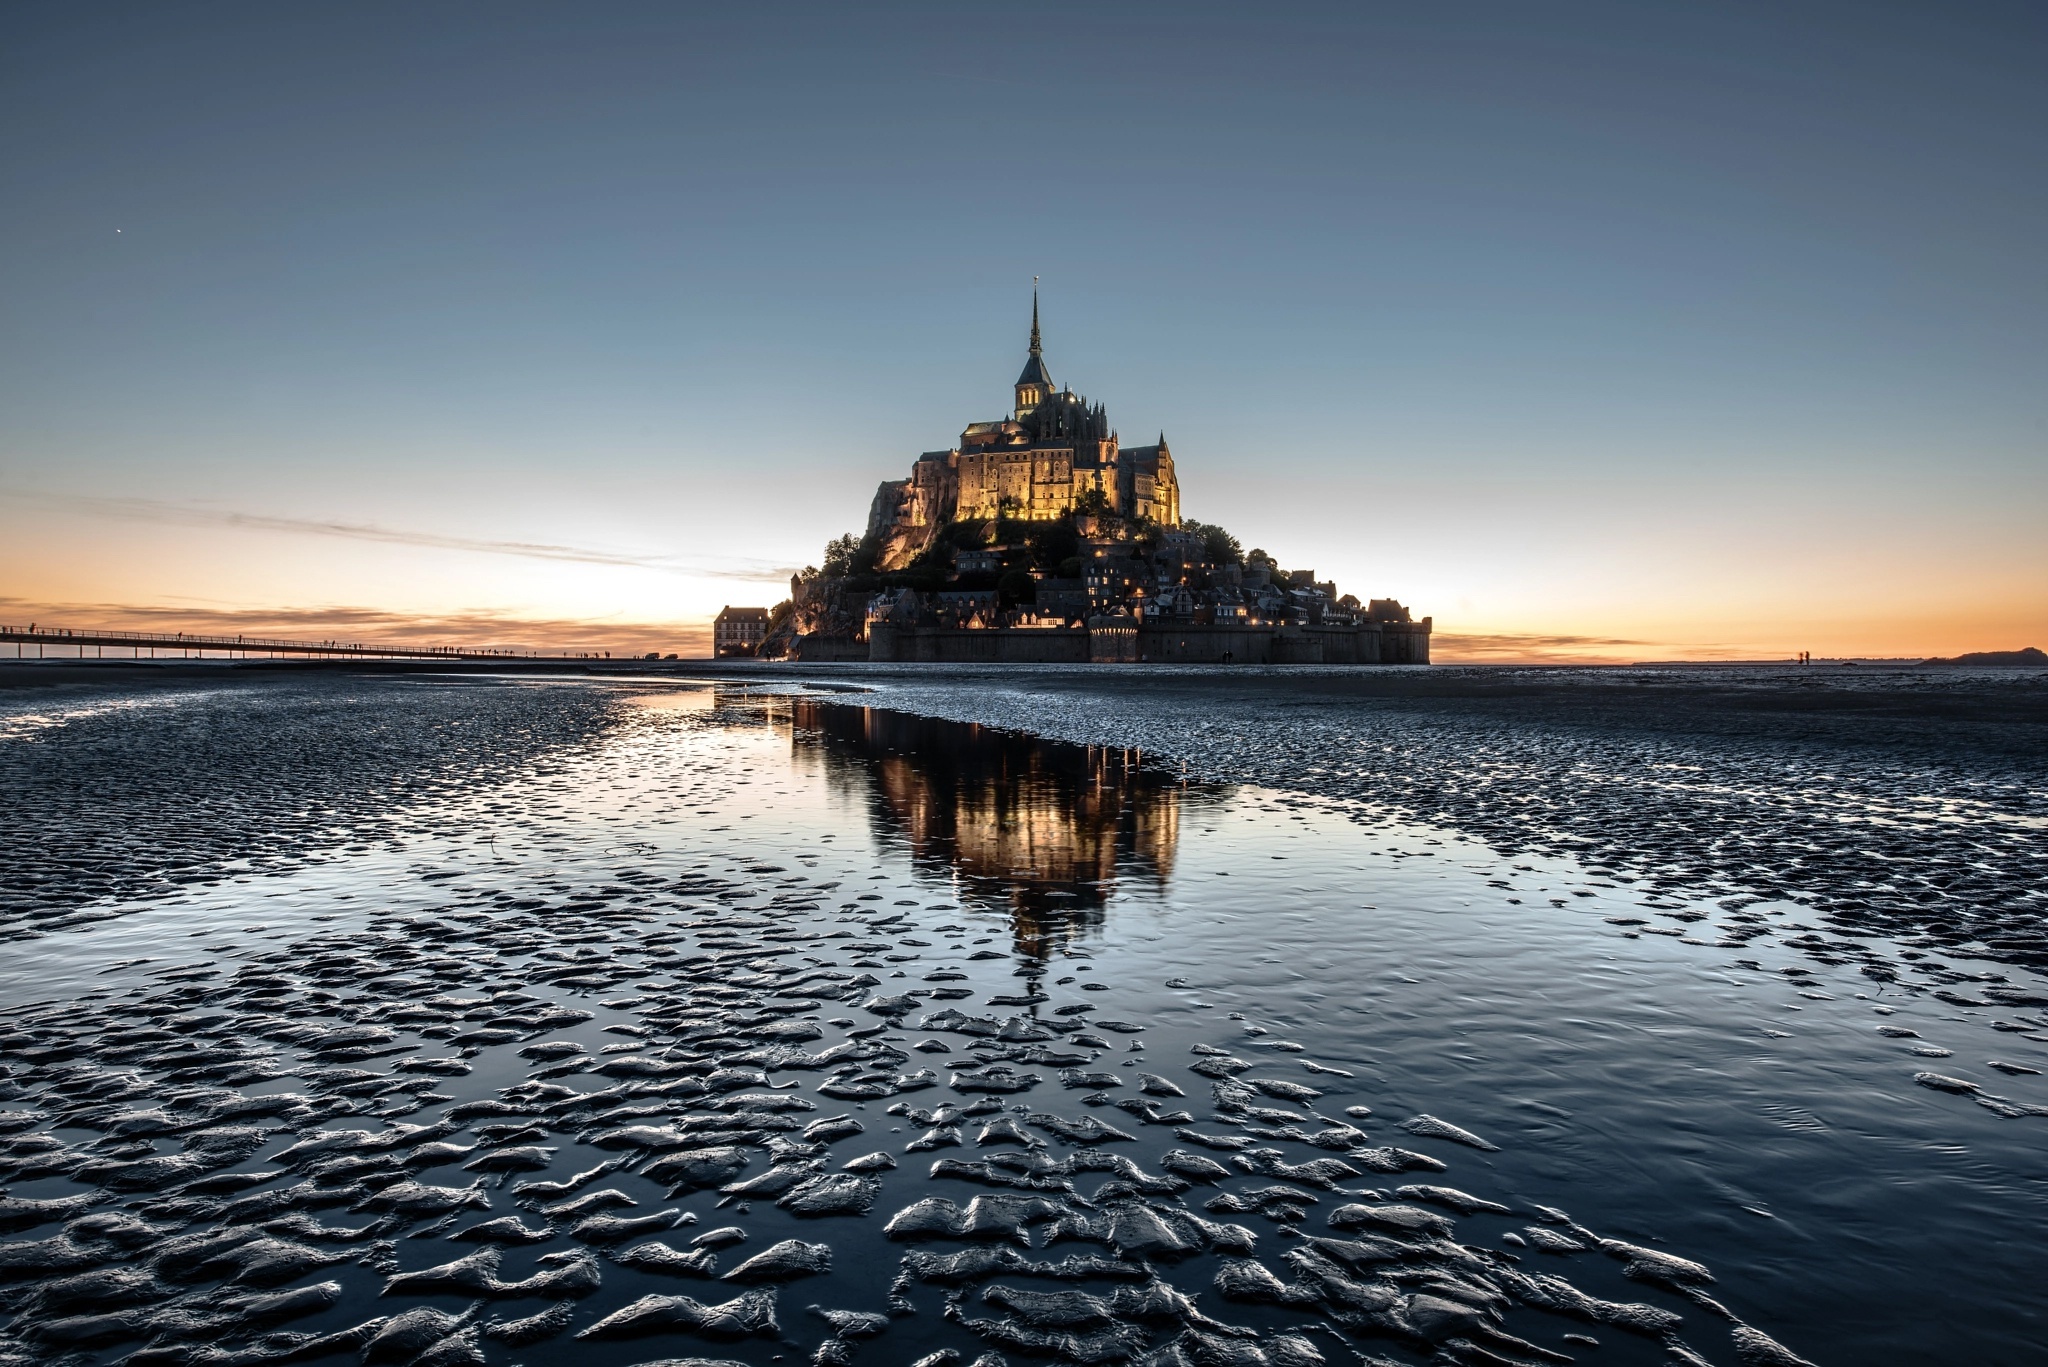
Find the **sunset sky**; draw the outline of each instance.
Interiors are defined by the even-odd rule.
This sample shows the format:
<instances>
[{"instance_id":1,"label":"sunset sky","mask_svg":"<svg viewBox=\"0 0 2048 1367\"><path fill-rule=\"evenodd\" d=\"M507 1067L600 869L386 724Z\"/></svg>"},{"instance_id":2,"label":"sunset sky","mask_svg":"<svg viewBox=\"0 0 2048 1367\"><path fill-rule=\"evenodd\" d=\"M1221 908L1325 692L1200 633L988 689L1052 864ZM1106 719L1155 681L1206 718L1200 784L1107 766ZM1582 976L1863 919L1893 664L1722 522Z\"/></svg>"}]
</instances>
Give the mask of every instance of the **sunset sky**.
<instances>
[{"instance_id":1,"label":"sunset sky","mask_svg":"<svg viewBox=\"0 0 2048 1367\"><path fill-rule=\"evenodd\" d=\"M1103 402L1127 442L1170 439L1188 512L1363 596L1395 596L1436 620L1439 661L1943 654L2048 643L2048 12L2028 3L1101 6L537 4L16 5L0 26L0 621L698 652L721 604L772 604L829 537L862 526L877 483L1007 407L1026 344L1032 276L1042 277L1046 357L1055 379Z\"/></svg>"}]
</instances>

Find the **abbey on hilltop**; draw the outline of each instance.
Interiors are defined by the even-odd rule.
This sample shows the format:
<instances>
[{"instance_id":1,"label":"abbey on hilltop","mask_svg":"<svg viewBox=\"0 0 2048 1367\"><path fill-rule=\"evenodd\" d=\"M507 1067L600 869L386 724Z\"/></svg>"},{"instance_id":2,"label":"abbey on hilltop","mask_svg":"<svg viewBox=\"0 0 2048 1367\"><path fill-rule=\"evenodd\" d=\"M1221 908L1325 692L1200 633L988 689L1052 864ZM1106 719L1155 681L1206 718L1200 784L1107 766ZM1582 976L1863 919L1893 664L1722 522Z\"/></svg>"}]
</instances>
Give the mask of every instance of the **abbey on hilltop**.
<instances>
[{"instance_id":1,"label":"abbey on hilltop","mask_svg":"<svg viewBox=\"0 0 2048 1367\"><path fill-rule=\"evenodd\" d=\"M879 544L878 568L899 569L912 563L945 524L971 518L1051 522L1085 510L1176 529L1180 524L1180 491L1165 436L1152 445L1123 447L1102 406L1055 385L1043 356L1037 296L1034 291L1028 358L1014 386L1015 402L1011 418L969 423L955 448L919 455L908 479L883 482L870 510L868 536Z\"/></svg>"},{"instance_id":2,"label":"abbey on hilltop","mask_svg":"<svg viewBox=\"0 0 2048 1367\"><path fill-rule=\"evenodd\" d=\"M1263 549L1244 550L1223 527L1183 518L1175 462L1163 435L1152 445L1124 446L1102 406L1056 385L1045 360L1035 291L1029 349L1008 418L970 423L952 448L919 455L909 477L880 485L864 532L831 542L822 563L793 577L790 600L770 611L757 650L765 656L888 661L1291 663L1428 663L1431 624L1389 598L1364 602L1306 569L1284 569Z\"/></svg>"}]
</instances>

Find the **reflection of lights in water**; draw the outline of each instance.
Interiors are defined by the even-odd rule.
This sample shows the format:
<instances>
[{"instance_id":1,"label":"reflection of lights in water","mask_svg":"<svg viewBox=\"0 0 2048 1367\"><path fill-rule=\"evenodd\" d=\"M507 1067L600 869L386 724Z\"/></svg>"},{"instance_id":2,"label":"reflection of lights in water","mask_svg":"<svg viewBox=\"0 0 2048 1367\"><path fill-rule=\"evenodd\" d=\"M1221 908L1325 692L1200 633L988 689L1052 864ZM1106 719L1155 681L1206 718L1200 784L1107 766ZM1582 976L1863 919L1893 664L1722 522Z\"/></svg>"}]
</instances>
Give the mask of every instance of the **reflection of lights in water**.
<instances>
[{"instance_id":1,"label":"reflection of lights in water","mask_svg":"<svg viewBox=\"0 0 2048 1367\"><path fill-rule=\"evenodd\" d=\"M1121 873L1162 890L1171 878L1184 805L1214 801L1221 791L1189 787L1143 767L1138 752L1055 744L981 727L959 725L876 709L826 704L800 698L788 700L787 725L796 752L813 749L825 755L828 774L867 796L872 821L881 839L905 845L922 873L945 877L962 897L1004 906L1012 913L1017 952L1038 958L1098 925Z\"/></svg>"},{"instance_id":2,"label":"reflection of lights in water","mask_svg":"<svg viewBox=\"0 0 2048 1367\"><path fill-rule=\"evenodd\" d=\"M181 690L167 695L118 698L55 711L27 710L0 712L0 740L16 739L114 713L176 706L214 696L220 690Z\"/></svg>"},{"instance_id":3,"label":"reflection of lights in water","mask_svg":"<svg viewBox=\"0 0 2048 1367\"><path fill-rule=\"evenodd\" d=\"M709 712L721 704L714 689L702 687L677 687L626 695L626 701L632 706L651 711Z\"/></svg>"}]
</instances>

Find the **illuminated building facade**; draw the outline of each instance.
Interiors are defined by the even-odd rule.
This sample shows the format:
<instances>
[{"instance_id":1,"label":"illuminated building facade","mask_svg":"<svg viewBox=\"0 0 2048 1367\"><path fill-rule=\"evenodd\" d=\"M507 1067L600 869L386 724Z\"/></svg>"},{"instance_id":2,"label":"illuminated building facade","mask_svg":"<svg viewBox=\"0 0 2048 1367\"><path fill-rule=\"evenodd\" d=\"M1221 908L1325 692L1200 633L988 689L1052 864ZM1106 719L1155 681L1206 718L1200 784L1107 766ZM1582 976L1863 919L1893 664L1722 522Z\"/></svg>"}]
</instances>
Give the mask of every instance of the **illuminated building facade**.
<instances>
[{"instance_id":1,"label":"illuminated building facade","mask_svg":"<svg viewBox=\"0 0 2048 1367\"><path fill-rule=\"evenodd\" d=\"M767 632L771 611L763 607L735 607L728 605L713 620L714 653L719 657L755 654Z\"/></svg>"},{"instance_id":2,"label":"illuminated building facade","mask_svg":"<svg viewBox=\"0 0 2048 1367\"><path fill-rule=\"evenodd\" d=\"M1102 406L1055 385L1043 355L1035 294L1028 358L1014 386L1014 407L1010 418L968 424L955 447L918 456L909 478L882 483L871 508L867 535L881 546L878 567L885 571L903 568L928 546L938 528L953 520L1004 517L1025 521L1054 521L1082 507L1174 528L1181 524L1180 489L1164 434L1152 445L1123 447Z\"/></svg>"}]
</instances>

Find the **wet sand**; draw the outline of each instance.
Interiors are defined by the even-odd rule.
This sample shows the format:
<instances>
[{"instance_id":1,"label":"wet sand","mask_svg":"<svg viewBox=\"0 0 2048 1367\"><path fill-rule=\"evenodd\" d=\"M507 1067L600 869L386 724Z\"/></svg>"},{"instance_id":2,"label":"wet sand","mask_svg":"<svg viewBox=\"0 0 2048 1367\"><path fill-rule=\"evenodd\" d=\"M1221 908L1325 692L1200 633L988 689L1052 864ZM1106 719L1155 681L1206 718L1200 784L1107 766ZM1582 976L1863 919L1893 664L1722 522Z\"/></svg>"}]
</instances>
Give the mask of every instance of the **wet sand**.
<instances>
[{"instance_id":1,"label":"wet sand","mask_svg":"<svg viewBox=\"0 0 2048 1367\"><path fill-rule=\"evenodd\" d=\"M10 807L7 852L39 880L6 906L1 1280L11 1361L726 1361L1553 1362L2024 1361L2044 1311L2027 1248L2041 1205L2043 983L2020 965L1851 932L1808 870L1758 846L1730 883L1723 847L1763 828L1810 836L1924 784L1979 846L2012 821L2025 761L1969 760L1981 815L1886 751L1821 759L1779 738L1777 810L1751 785L1680 844L1681 783L1662 777L1599 801L1644 823L1595 842L1595 789L1673 758L1625 726L1576 741L1559 721L1479 747L1455 717L1360 711L1314 691L1259 731L1225 712L1181 732L1165 766L905 714L957 712L1054 734L1161 727L1155 694L917 679L865 697L783 698L669 685L333 677L8 701L0 757L9 786L77 817ZM1504 794L1467 795L1477 772L1526 795L1520 832ZM2005 889L2001 925L2024 917L2026 889ZM2039 828L1996 849L2039 857Z\"/></svg>"},{"instance_id":2,"label":"wet sand","mask_svg":"<svg viewBox=\"0 0 2048 1367\"><path fill-rule=\"evenodd\" d=\"M1358 803L1368 814L1452 825L1503 852L1566 854L1649 885L1728 897L1788 898L1845 930L1921 937L1920 947L2048 969L2048 671L1834 666L1598 669L1135 670L1112 682L1086 669L958 673L870 670L845 674L874 688L874 704L1090 744L1136 746L1196 777L1279 787Z\"/></svg>"}]
</instances>

